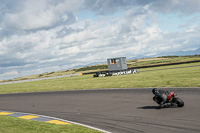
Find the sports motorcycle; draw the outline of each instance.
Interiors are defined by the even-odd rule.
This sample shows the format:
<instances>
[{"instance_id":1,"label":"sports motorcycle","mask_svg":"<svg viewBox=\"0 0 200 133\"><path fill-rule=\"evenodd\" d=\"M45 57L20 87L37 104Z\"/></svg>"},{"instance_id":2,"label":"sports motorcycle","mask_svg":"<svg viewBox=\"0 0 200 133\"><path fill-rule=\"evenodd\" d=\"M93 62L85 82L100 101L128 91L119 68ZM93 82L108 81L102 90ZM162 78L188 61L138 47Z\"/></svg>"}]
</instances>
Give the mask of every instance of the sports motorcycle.
<instances>
[{"instance_id":1,"label":"sports motorcycle","mask_svg":"<svg viewBox=\"0 0 200 133\"><path fill-rule=\"evenodd\" d=\"M153 98L154 101L159 104L161 108L176 107L183 107L184 105L184 104L183 100L177 97L176 96L178 95L173 92L170 92L166 91L166 92L162 90L156 90L155 94L154 92L155 96Z\"/></svg>"}]
</instances>

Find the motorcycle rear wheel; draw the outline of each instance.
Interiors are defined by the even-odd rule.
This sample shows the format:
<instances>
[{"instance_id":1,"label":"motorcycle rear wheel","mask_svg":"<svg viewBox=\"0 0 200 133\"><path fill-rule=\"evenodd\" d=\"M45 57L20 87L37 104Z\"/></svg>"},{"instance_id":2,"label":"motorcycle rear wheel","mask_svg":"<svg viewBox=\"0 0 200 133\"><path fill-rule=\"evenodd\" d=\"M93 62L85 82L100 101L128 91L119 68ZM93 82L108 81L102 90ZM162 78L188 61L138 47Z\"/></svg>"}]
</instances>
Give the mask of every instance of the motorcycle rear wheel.
<instances>
[{"instance_id":1,"label":"motorcycle rear wheel","mask_svg":"<svg viewBox=\"0 0 200 133\"><path fill-rule=\"evenodd\" d=\"M179 98L175 97L177 98L173 98L173 102L177 104L179 108L180 107L183 107L184 106L184 102Z\"/></svg>"}]
</instances>

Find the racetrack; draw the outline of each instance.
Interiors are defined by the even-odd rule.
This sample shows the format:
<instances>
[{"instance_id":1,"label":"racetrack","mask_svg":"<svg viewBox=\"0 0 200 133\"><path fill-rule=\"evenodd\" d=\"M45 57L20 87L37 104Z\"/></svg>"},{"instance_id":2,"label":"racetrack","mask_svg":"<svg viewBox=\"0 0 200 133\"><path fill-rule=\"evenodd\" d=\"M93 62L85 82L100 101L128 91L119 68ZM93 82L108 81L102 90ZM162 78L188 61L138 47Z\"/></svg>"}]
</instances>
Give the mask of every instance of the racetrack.
<instances>
[{"instance_id":1,"label":"racetrack","mask_svg":"<svg viewBox=\"0 0 200 133\"><path fill-rule=\"evenodd\" d=\"M0 95L0 110L10 111L23 112L31 113L56 117L88 125L109 131L115 133L135 133L141 132L154 133L158 132L167 133L171 132L182 133L200 133L200 88L180 88L170 89L164 88L164 90L172 90L185 102L185 106L182 108L176 108L158 109L157 103L154 103L152 99L153 95L151 92L151 88L132 88L130 89L116 89L94 90L67 91L49 92L32 93L20 94L4 94Z\"/></svg>"}]
</instances>

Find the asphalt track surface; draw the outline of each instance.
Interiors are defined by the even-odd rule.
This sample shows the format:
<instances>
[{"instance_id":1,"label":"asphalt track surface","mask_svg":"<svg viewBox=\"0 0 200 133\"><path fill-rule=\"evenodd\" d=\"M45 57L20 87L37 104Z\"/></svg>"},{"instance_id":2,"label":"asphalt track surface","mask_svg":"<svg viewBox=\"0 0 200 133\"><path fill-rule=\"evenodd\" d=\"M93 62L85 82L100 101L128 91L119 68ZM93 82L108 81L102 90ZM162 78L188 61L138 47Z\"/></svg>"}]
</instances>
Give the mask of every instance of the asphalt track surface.
<instances>
[{"instance_id":1,"label":"asphalt track surface","mask_svg":"<svg viewBox=\"0 0 200 133\"><path fill-rule=\"evenodd\" d=\"M164 88L164 90L173 91L185 102L185 106L182 108L173 108L159 109L156 103L153 102L152 97L151 88L132 88L130 89L116 89L94 90L67 91L49 92L34 93L18 94L6 94L0 95L0 110L4 110L11 111L32 113L37 114L50 116L81 123L105 130L110 132L117 133L144 133L142 132L151 133L189 133L200 133L200 88L177 88L171 89Z\"/></svg>"}]
</instances>

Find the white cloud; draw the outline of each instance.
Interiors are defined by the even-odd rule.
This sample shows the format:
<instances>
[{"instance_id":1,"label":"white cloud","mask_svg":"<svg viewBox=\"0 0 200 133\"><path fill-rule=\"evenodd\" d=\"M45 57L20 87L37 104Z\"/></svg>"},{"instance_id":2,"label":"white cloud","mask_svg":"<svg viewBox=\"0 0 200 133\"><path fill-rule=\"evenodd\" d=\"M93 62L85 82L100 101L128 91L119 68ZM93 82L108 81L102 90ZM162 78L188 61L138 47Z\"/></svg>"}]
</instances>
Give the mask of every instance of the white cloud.
<instances>
[{"instance_id":1,"label":"white cloud","mask_svg":"<svg viewBox=\"0 0 200 133\"><path fill-rule=\"evenodd\" d=\"M185 15L189 15L195 13L199 13L200 11L200 7L199 9L200 3L200 1L198 0L169 0L165 1L161 0L135 0L137 4L142 5L149 5L151 9L157 12L168 13L180 13Z\"/></svg>"},{"instance_id":2,"label":"white cloud","mask_svg":"<svg viewBox=\"0 0 200 133\"><path fill-rule=\"evenodd\" d=\"M4 77L5 78L0 78L0 80L3 79L10 79L15 77L18 76L19 72L18 74L18 71L14 70L6 72L5 72L2 74L0 74L0 77Z\"/></svg>"},{"instance_id":3,"label":"white cloud","mask_svg":"<svg viewBox=\"0 0 200 133\"><path fill-rule=\"evenodd\" d=\"M4 79L4 75L10 75L6 72L13 72L14 76L19 77L19 76L35 74L51 71L57 71L63 69L67 69L79 65L86 65L93 62L106 61L107 58L114 57L125 56L129 58L144 55L150 56L169 51L178 51L188 49L193 49L199 47L200 41L199 37L200 31L200 27L198 23L187 25L183 31L175 33L162 31L157 20L157 11L166 13L175 12L180 12L184 13L182 6L179 9L176 5L180 5L180 1L168 1L172 7L163 7L164 9L156 7L167 3L156 1L149 1L145 3L135 3L128 0L123 1L119 0L101 0L91 1L77 0L71 1L67 0L63 1L46 0L36 1L30 0L26 1L20 0L17 6L15 1L12 2L12 8L7 5L4 9L0 5L0 10L4 12L4 14L0 14L1 21L0 22L0 49L0 79ZM79 16L75 16L80 12L86 10L95 14L95 19L93 18L78 19ZM194 4L192 2L187 1L186 3ZM20 4L22 8L18 8Z\"/></svg>"},{"instance_id":4,"label":"white cloud","mask_svg":"<svg viewBox=\"0 0 200 133\"><path fill-rule=\"evenodd\" d=\"M7 72L2 75L17 75L19 73L15 70L13 71Z\"/></svg>"},{"instance_id":5,"label":"white cloud","mask_svg":"<svg viewBox=\"0 0 200 133\"><path fill-rule=\"evenodd\" d=\"M69 1L67 0L62 2L58 2L58 3L51 0L28 0L24 1L13 1L12 5L16 4L16 8L9 8L8 10L4 10L4 13L1 18L2 18L2 26L3 24L5 28L11 28L23 30L31 30L43 28L50 28L57 25L59 23L63 23L68 24L75 23L73 22L77 20L76 19L73 13L77 8L79 8L82 2L79 0ZM9 2L5 4L5 6L11 4Z\"/></svg>"}]
</instances>

